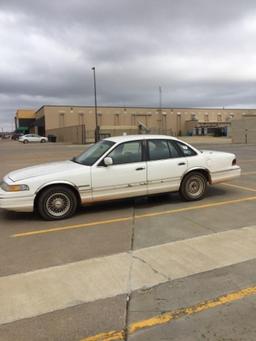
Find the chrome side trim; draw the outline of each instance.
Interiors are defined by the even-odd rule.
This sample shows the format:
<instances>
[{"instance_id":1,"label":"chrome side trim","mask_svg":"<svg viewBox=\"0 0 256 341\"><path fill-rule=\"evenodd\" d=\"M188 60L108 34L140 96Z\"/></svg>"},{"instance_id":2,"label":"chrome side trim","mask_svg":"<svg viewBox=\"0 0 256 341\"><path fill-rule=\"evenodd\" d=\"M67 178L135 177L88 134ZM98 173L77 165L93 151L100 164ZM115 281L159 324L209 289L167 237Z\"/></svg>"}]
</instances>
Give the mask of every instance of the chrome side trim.
<instances>
[{"instance_id":1,"label":"chrome side trim","mask_svg":"<svg viewBox=\"0 0 256 341\"><path fill-rule=\"evenodd\" d=\"M241 169L240 168L239 166L236 166L236 168L225 169L223 170L211 172L214 176L214 174L230 172L237 170Z\"/></svg>"}]
</instances>

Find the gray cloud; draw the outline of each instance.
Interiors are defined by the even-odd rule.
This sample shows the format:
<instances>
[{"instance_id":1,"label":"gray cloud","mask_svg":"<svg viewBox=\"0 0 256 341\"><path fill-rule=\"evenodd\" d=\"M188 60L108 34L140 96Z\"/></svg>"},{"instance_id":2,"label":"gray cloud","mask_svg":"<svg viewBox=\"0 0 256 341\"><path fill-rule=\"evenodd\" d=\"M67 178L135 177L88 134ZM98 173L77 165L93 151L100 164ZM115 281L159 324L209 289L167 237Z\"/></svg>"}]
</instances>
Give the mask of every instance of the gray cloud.
<instances>
[{"instance_id":1,"label":"gray cloud","mask_svg":"<svg viewBox=\"0 0 256 341\"><path fill-rule=\"evenodd\" d=\"M158 85L163 87L163 106L195 106L256 107L255 89L256 75L256 49L254 45L256 33L256 1L224 0L218 3L207 0L182 0L178 1L162 0L107 0L75 0L71 1L29 0L2 0L0 4L0 51L1 55L0 68L0 126L10 127L16 108L37 108L44 104L93 104L92 66L96 66L98 99L100 105L158 106Z\"/></svg>"}]
</instances>

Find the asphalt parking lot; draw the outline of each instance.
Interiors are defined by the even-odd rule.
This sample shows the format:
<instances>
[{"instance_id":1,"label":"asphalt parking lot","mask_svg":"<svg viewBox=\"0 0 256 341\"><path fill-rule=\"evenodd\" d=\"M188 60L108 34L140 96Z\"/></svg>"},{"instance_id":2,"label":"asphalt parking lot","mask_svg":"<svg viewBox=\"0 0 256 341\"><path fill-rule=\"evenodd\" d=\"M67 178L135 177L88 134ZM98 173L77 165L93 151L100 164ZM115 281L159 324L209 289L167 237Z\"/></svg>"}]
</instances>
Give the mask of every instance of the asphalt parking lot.
<instances>
[{"instance_id":1,"label":"asphalt parking lot","mask_svg":"<svg viewBox=\"0 0 256 341\"><path fill-rule=\"evenodd\" d=\"M197 148L234 152L242 169L242 177L231 182L209 187L207 197L201 201L190 203L183 202L177 194L164 195L99 204L81 208L73 218L57 222L42 221L37 215L25 213L13 213L0 211L0 340L82 340L86 341L115 340L157 341L162 340L256 340L256 334L256 151L256 145L233 145L224 141L214 144L214 139L205 144L203 139ZM0 178L12 170L43 162L68 159L82 151L84 146L53 144L31 144L25 145L12 141L0 141Z\"/></svg>"}]
</instances>

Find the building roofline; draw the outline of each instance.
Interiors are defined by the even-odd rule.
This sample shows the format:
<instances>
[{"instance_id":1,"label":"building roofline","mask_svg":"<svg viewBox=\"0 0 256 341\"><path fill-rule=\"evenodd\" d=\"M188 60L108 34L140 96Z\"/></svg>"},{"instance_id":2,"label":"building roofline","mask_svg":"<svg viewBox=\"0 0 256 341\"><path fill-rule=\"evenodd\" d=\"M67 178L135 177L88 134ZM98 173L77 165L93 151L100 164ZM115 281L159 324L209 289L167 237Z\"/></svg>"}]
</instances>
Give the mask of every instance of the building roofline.
<instances>
[{"instance_id":1,"label":"building roofline","mask_svg":"<svg viewBox=\"0 0 256 341\"><path fill-rule=\"evenodd\" d=\"M161 110L250 110L248 111L256 110L256 108L233 108L213 107L162 107ZM134 109L132 108L139 109L153 109L157 110L161 109L159 107L147 106L127 106L123 105L123 106L98 105L97 108L107 108ZM69 108L67 107L76 108L94 108L94 105L59 105L55 104L51 105L52 104L48 104L46 105L42 105L39 109L35 111L36 113L46 107L64 107Z\"/></svg>"}]
</instances>

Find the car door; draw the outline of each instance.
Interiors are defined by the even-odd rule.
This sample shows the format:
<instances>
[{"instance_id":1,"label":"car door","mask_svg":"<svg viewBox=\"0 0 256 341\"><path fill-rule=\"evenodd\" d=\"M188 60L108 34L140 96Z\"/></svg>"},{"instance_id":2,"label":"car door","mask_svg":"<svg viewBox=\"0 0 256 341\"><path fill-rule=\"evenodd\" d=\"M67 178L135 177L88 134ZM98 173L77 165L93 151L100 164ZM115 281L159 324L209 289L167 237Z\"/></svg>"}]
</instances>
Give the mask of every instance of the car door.
<instances>
[{"instance_id":1,"label":"car door","mask_svg":"<svg viewBox=\"0 0 256 341\"><path fill-rule=\"evenodd\" d=\"M28 135L29 139L28 137L29 141L30 142L37 142L35 136L35 134L30 134Z\"/></svg>"},{"instance_id":2,"label":"car door","mask_svg":"<svg viewBox=\"0 0 256 341\"><path fill-rule=\"evenodd\" d=\"M187 168L187 161L175 144L174 141L165 139L149 139L147 144L148 146L147 176L147 188L148 194L175 191L179 189L181 178Z\"/></svg>"},{"instance_id":3,"label":"car door","mask_svg":"<svg viewBox=\"0 0 256 341\"><path fill-rule=\"evenodd\" d=\"M146 178L146 163L144 159L144 149L142 140L132 141L121 143L114 148L107 156L113 159L113 165L105 166L103 161L96 165L92 166L91 170L92 186L92 193L93 201L105 200L137 196L146 195L147 191Z\"/></svg>"},{"instance_id":4,"label":"car door","mask_svg":"<svg viewBox=\"0 0 256 341\"><path fill-rule=\"evenodd\" d=\"M36 134L32 134L33 143L34 142L40 142L41 141L41 137L40 136Z\"/></svg>"},{"instance_id":5,"label":"car door","mask_svg":"<svg viewBox=\"0 0 256 341\"><path fill-rule=\"evenodd\" d=\"M31 134L28 134L24 135L24 140L26 140L30 142L32 142L32 135Z\"/></svg>"}]
</instances>

